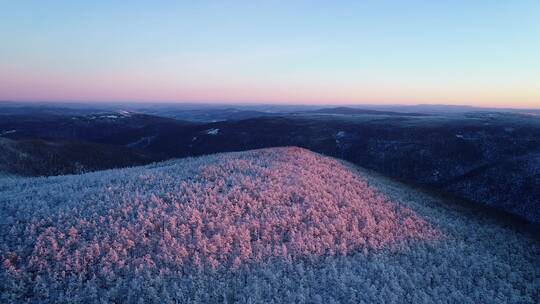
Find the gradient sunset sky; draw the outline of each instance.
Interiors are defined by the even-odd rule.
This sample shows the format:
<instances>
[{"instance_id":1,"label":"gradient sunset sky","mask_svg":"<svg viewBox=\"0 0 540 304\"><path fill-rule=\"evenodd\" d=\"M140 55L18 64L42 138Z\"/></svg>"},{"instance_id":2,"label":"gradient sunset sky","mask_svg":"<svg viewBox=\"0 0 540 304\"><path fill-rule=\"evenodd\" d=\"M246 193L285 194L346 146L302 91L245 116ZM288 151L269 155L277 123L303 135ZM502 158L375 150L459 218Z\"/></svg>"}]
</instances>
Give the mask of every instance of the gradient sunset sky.
<instances>
[{"instance_id":1,"label":"gradient sunset sky","mask_svg":"<svg viewBox=\"0 0 540 304\"><path fill-rule=\"evenodd\" d=\"M425 103L474 105L479 106L540 108L540 1L240 1L0 1L0 100L75 101L238 102L342 104L410 104Z\"/></svg>"}]
</instances>

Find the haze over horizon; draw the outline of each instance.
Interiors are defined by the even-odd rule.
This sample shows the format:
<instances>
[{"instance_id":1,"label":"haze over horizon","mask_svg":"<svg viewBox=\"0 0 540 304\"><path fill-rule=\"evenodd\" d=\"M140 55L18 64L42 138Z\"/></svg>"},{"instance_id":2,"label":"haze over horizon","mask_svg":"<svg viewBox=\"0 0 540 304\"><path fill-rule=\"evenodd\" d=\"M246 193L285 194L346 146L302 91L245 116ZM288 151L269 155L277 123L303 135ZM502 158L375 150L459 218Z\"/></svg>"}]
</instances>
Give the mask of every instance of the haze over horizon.
<instances>
[{"instance_id":1,"label":"haze over horizon","mask_svg":"<svg viewBox=\"0 0 540 304\"><path fill-rule=\"evenodd\" d=\"M344 1L328 3L316 1L274 2L257 2L237 1L221 3L203 1L195 3L131 2L129 6L105 1L94 1L90 3L22 1L6 1L0 14L0 100L27 101L95 101L269 103L316 104L437 104L491 107L540 108L540 3L535 1L495 2L489 1L433 3L423 1L366 3Z\"/></svg>"}]
</instances>

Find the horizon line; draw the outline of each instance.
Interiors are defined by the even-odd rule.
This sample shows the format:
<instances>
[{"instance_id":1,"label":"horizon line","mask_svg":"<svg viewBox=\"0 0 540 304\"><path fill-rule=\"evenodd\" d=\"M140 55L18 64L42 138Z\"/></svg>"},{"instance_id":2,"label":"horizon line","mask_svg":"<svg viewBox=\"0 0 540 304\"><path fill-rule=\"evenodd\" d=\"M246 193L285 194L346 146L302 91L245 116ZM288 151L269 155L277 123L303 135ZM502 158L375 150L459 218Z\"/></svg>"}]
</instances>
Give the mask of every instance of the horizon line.
<instances>
[{"instance_id":1,"label":"horizon line","mask_svg":"<svg viewBox=\"0 0 540 304\"><path fill-rule=\"evenodd\" d=\"M341 103L309 103L282 101L271 101L265 102L251 101L228 101L212 100L198 101L176 100L59 100L37 99L18 100L8 99L0 99L0 103L45 103L68 104L140 104L163 105L224 105L259 106L271 105L286 106L303 106L324 107L357 106L380 107L404 107L427 106L456 107L490 109L497 109L540 110L540 107L516 106L491 106L463 104L439 103L364 103L360 102L356 103L347 102Z\"/></svg>"}]
</instances>

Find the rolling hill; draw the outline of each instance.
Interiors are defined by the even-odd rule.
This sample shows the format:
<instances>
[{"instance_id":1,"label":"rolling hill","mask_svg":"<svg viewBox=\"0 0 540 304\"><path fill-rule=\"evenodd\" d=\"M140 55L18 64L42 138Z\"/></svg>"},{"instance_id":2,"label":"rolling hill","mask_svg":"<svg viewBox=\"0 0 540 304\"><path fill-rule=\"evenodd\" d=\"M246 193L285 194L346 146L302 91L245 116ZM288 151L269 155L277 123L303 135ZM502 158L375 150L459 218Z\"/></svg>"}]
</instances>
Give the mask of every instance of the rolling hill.
<instances>
[{"instance_id":1,"label":"rolling hill","mask_svg":"<svg viewBox=\"0 0 540 304\"><path fill-rule=\"evenodd\" d=\"M2 266L0 277L1 300L5 303L96 303L100 302L159 303L432 303L442 300L457 303L536 303L540 296L540 240L527 226L516 220L482 207L451 200L417 190L344 162L299 148L287 147L212 155L168 161L145 166L66 176L28 178L4 177L0 179L0 216L3 220L0 235Z\"/></svg>"}]
</instances>

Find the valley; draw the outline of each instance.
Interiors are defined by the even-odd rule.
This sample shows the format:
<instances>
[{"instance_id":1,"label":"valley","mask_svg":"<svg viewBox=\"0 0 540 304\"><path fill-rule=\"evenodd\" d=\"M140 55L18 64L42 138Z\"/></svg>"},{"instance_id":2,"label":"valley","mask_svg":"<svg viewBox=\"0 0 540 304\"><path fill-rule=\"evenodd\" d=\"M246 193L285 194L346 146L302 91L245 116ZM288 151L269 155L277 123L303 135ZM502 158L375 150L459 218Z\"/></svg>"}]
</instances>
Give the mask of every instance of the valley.
<instances>
[{"instance_id":1,"label":"valley","mask_svg":"<svg viewBox=\"0 0 540 304\"><path fill-rule=\"evenodd\" d=\"M219 120L234 112L229 119L206 123L197 118L187 121L122 110L94 109L94 114L73 116L73 110L56 110L54 115L40 113L36 114L0 116L0 128L4 141L21 141L19 152L6 153L0 165L6 173L26 175L57 175L144 164L174 158L194 156L225 152L284 146L296 146L349 161L358 165L407 182L429 187L521 216L534 223L540 223L540 210L537 199L540 195L540 164L537 159L540 152L540 118L526 113L493 111L454 112L443 114L436 112L403 112L354 109L344 107L315 110L309 109L302 110L265 112L263 116L237 120L236 114L245 110L215 109L207 113ZM95 148L63 150L45 149L51 164L44 169L33 169L29 159L44 159L43 152L31 152L25 143L30 141L35 145L44 142L75 146L84 145ZM108 153L97 154L101 147L108 147ZM178 113L204 111L191 109L173 112ZM249 113L259 113L250 108Z\"/></svg>"}]
</instances>

